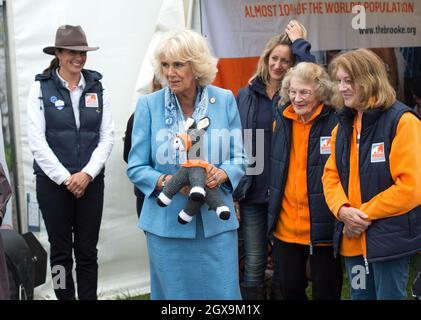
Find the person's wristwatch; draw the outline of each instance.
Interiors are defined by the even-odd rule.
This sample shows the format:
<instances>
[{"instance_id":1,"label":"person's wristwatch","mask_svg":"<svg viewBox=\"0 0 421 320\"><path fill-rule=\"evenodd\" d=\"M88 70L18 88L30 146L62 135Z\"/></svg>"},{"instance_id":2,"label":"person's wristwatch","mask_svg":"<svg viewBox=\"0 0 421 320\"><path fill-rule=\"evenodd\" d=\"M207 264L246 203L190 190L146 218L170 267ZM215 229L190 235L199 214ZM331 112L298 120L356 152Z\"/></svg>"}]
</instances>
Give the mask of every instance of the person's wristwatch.
<instances>
[{"instance_id":1,"label":"person's wristwatch","mask_svg":"<svg viewBox=\"0 0 421 320\"><path fill-rule=\"evenodd\" d=\"M161 186L163 189L166 185L166 179L168 175L169 174L164 174L161 181Z\"/></svg>"}]
</instances>

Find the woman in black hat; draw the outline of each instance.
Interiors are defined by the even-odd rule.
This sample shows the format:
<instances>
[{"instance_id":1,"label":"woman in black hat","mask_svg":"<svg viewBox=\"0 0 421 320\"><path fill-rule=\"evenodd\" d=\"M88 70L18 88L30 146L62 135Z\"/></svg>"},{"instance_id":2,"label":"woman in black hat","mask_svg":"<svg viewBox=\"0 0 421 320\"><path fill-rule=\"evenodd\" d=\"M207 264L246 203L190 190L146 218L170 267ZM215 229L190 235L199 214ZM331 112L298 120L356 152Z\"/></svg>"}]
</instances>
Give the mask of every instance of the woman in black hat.
<instances>
[{"instance_id":1,"label":"woman in black hat","mask_svg":"<svg viewBox=\"0 0 421 320\"><path fill-rule=\"evenodd\" d=\"M73 259L73 248L76 262L77 293L78 299L97 299L97 245L103 206L104 174L104 165L113 147L113 131L114 127L107 93L100 81L102 75L97 72L84 69L88 51L95 51L99 47L89 47L84 32L80 26L63 25L59 27L56 33L55 45L43 49L44 53L56 56L48 68L36 76L28 97L28 142L34 158L34 172L36 176L36 186L37 198L47 231L50 244L50 259L55 293L58 299L75 300L75 285L72 277Z\"/></svg>"}]
</instances>

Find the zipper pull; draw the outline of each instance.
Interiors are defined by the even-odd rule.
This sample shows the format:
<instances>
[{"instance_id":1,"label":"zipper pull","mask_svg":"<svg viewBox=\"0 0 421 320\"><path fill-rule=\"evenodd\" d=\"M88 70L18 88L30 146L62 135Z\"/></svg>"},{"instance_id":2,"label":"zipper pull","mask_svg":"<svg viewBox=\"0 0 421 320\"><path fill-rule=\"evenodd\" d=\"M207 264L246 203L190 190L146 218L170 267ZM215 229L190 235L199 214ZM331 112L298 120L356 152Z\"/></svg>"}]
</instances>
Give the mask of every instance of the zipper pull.
<instances>
[{"instance_id":1,"label":"zipper pull","mask_svg":"<svg viewBox=\"0 0 421 320\"><path fill-rule=\"evenodd\" d=\"M313 246L311 242L309 244L309 254L312 255L313 255Z\"/></svg>"},{"instance_id":2,"label":"zipper pull","mask_svg":"<svg viewBox=\"0 0 421 320\"><path fill-rule=\"evenodd\" d=\"M368 261L366 257L364 257L365 270L367 275L369 274L369 268Z\"/></svg>"}]
</instances>

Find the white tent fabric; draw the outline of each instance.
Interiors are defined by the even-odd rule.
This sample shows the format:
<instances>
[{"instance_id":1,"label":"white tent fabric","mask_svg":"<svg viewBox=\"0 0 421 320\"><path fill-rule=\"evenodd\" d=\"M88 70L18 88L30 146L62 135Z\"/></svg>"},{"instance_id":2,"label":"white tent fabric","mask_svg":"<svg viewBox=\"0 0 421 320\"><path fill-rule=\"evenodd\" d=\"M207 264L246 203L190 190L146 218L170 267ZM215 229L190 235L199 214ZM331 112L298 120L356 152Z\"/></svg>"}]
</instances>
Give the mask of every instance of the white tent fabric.
<instances>
[{"instance_id":1,"label":"white tent fabric","mask_svg":"<svg viewBox=\"0 0 421 320\"><path fill-rule=\"evenodd\" d=\"M184 12L175 4L180 1L149 1L127 0L123 2L110 0L15 0L5 2L8 7L8 24L12 70L14 74L12 88L18 103L15 107L15 122L20 131L16 132L16 140L20 142L19 168L23 179L18 187L24 200L29 192L31 199L36 200L34 177L32 171L32 158L27 143L26 120L26 100L29 88L36 74L42 71L53 57L43 54L42 48L53 44L57 27L62 24L82 25L87 35L89 45L100 46L100 50L89 53L86 68L97 70L104 75L103 83L109 91L115 125L115 144L111 155L106 165L106 178L104 211L99 243L99 290L100 298L122 297L149 292L149 280L147 254L143 233L138 229L133 188L126 176L126 165L122 160L124 132L127 120L134 108L133 102L136 80L143 78L138 73L154 32L162 27L173 27L173 22L184 23ZM35 299L55 299L49 272L46 283L35 290ZM35 234L48 250L47 236L43 224L40 232ZM27 210L24 202L22 210Z\"/></svg>"},{"instance_id":2,"label":"white tent fabric","mask_svg":"<svg viewBox=\"0 0 421 320\"><path fill-rule=\"evenodd\" d=\"M3 168L5 173L8 180L10 183L10 177L7 164L5 158L5 153L3 135L3 131L0 129L0 162ZM12 220L12 199L11 197L6 207L6 212L4 216L4 218L2 222L2 228L5 228L13 225ZM2 127L2 120L0 117L0 128Z\"/></svg>"},{"instance_id":3,"label":"white tent fabric","mask_svg":"<svg viewBox=\"0 0 421 320\"><path fill-rule=\"evenodd\" d=\"M5 88L6 86L6 67L4 63L0 63L0 95L1 103L0 108L3 109L3 104L7 104L7 93ZM3 130L0 130L0 162L5 172L6 176L9 182L11 181L6 160L4 143L3 134ZM5 214L2 223L2 228L8 228L13 225L12 216L12 203L13 199L11 198L7 205ZM0 61L4 62L6 58L6 54L4 46L5 39L0 39L0 43L2 46L0 49ZM3 128L4 122L2 117L5 111L6 110L0 110L0 128ZM0 18L0 23L3 23L4 18L2 15ZM0 10L3 10L3 5L4 4L0 3Z\"/></svg>"},{"instance_id":4,"label":"white tent fabric","mask_svg":"<svg viewBox=\"0 0 421 320\"><path fill-rule=\"evenodd\" d=\"M153 79L154 73L152 62L153 53L162 36L166 31L173 30L181 30L185 28L186 24L184 12L184 5L183 0L164 0L162 6L156 25L155 31L142 64L141 68L138 75L135 91L135 100L139 94L140 95L149 93L151 90L151 84Z\"/></svg>"}]
</instances>

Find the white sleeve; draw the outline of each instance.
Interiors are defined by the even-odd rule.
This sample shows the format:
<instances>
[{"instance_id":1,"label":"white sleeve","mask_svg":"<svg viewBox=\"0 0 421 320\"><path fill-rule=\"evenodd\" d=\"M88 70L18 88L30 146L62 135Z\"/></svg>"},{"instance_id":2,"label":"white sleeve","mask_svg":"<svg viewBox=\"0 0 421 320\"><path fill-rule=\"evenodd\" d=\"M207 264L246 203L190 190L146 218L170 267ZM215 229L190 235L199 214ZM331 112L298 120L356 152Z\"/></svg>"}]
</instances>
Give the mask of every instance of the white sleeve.
<instances>
[{"instance_id":1,"label":"white sleeve","mask_svg":"<svg viewBox=\"0 0 421 320\"><path fill-rule=\"evenodd\" d=\"M99 142L97 146L93 152L89 161L82 171L88 174L94 179L100 172L104 166L106 161L111 153L114 142L114 122L112 118L112 114L111 109L108 92L104 87L103 94L103 111L101 124L100 129L100 133Z\"/></svg>"},{"instance_id":2,"label":"white sleeve","mask_svg":"<svg viewBox=\"0 0 421 320\"><path fill-rule=\"evenodd\" d=\"M47 143L45 134L46 126L44 114L44 109L42 99L42 95L40 87L40 81L35 81L30 89L27 102L27 118L28 116L27 124L28 144L35 160L44 173L53 181L59 185L61 185L70 175L69 171L62 165Z\"/></svg>"}]
</instances>

